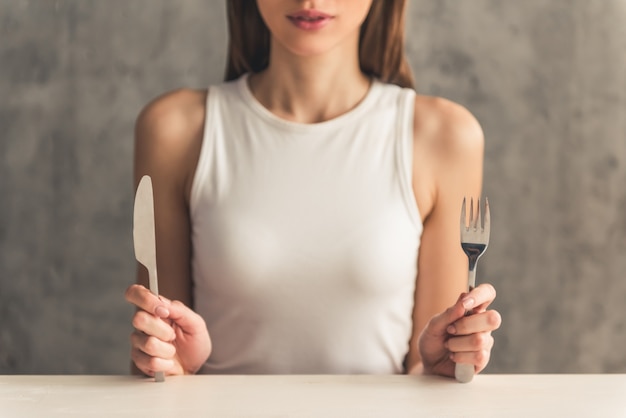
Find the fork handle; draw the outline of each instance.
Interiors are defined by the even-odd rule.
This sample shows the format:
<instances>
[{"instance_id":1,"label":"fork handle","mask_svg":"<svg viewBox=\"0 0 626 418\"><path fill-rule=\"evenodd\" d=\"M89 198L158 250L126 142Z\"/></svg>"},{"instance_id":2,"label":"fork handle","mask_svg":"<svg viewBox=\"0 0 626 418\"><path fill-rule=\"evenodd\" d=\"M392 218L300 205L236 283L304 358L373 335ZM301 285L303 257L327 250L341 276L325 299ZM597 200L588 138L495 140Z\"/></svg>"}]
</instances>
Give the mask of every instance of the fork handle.
<instances>
[{"instance_id":1,"label":"fork handle","mask_svg":"<svg viewBox=\"0 0 626 418\"><path fill-rule=\"evenodd\" d=\"M463 383L467 383L471 382L474 376L475 369L473 364L459 363L455 363L455 377L458 382ZM470 290L472 290L473 286L470 286ZM466 315L470 314L469 310Z\"/></svg>"},{"instance_id":2,"label":"fork handle","mask_svg":"<svg viewBox=\"0 0 626 418\"><path fill-rule=\"evenodd\" d=\"M463 383L467 383L471 382L474 376L474 365L472 364L457 363L455 366L455 377L458 382Z\"/></svg>"},{"instance_id":3,"label":"fork handle","mask_svg":"<svg viewBox=\"0 0 626 418\"><path fill-rule=\"evenodd\" d=\"M469 383L473 378L475 370L473 364L455 363L455 377L458 382L463 383ZM470 263L470 267L468 271L468 289L469 291L473 290L475 286L476 270L476 263ZM469 310L466 315L470 314Z\"/></svg>"},{"instance_id":4,"label":"fork handle","mask_svg":"<svg viewBox=\"0 0 626 418\"><path fill-rule=\"evenodd\" d=\"M474 268L468 270L468 291L470 291L474 289L475 288L476 278L476 268L474 265Z\"/></svg>"}]
</instances>

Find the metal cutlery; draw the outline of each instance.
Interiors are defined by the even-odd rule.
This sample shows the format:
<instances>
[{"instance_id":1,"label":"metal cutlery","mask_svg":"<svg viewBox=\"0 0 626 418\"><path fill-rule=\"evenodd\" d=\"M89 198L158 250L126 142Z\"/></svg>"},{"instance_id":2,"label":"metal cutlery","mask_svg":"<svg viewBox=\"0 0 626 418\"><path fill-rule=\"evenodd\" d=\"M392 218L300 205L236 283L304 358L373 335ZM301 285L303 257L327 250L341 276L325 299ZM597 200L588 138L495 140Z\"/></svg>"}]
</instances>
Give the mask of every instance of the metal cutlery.
<instances>
[{"instance_id":1,"label":"metal cutlery","mask_svg":"<svg viewBox=\"0 0 626 418\"><path fill-rule=\"evenodd\" d=\"M489 243L490 231L490 217L489 204L487 199L485 199L483 220L481 224L481 216L480 199L477 199L476 210L474 215L474 205L473 198L470 199L469 206L469 225L467 221L466 199L464 198L461 211L460 226L461 246L468 258L468 291L474 290L476 279L476 267L479 259L485 251ZM474 366L470 364L457 363L455 366L455 377L459 382L464 383L470 382L473 378L474 374Z\"/></svg>"}]
</instances>

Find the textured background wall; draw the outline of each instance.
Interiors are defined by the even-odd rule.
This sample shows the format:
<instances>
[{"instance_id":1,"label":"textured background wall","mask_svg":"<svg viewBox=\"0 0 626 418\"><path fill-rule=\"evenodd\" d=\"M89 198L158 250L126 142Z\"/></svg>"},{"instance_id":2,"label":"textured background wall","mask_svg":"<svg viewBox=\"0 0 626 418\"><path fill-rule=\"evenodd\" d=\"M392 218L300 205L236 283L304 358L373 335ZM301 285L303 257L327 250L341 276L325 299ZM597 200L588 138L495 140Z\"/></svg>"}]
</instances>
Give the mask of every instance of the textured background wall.
<instances>
[{"instance_id":1,"label":"textured background wall","mask_svg":"<svg viewBox=\"0 0 626 418\"><path fill-rule=\"evenodd\" d=\"M531 0L522 2L511 0L410 0L407 47L421 93L445 96L467 106L480 119L486 134L485 192L491 200L494 222L491 248L480 263L479 280L493 282L500 291L496 306L504 316L489 372L626 372L626 316L626 50L626 3L622 0ZM0 0L0 373L127 373L131 308L123 300L123 290L135 279L132 239L132 130L134 119L143 104L163 91L181 86L202 87L221 79L225 54L226 32L223 2L148 0Z\"/></svg>"}]
</instances>

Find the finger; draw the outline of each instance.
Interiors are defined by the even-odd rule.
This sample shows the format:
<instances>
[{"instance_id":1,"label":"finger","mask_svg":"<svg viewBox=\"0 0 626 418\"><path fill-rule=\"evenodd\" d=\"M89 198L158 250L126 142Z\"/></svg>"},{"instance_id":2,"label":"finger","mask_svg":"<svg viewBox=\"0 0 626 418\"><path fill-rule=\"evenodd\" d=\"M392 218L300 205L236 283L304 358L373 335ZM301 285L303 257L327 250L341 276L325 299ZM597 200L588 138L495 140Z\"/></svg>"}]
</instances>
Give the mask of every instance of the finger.
<instances>
[{"instance_id":1,"label":"finger","mask_svg":"<svg viewBox=\"0 0 626 418\"><path fill-rule=\"evenodd\" d=\"M445 346L450 352L469 352L483 350L491 350L494 344L494 340L490 332L483 332L470 335L450 338L446 341Z\"/></svg>"},{"instance_id":2,"label":"finger","mask_svg":"<svg viewBox=\"0 0 626 418\"><path fill-rule=\"evenodd\" d=\"M462 352L450 353L450 359L456 363L467 364L473 364L475 368L475 372L477 373L484 369L488 363L490 358L490 350L478 350L480 351Z\"/></svg>"},{"instance_id":3,"label":"finger","mask_svg":"<svg viewBox=\"0 0 626 418\"><path fill-rule=\"evenodd\" d=\"M483 332L489 332L498 329L501 324L501 317L498 311L492 310L478 313L460 318L448 327L447 332L452 335L468 335Z\"/></svg>"},{"instance_id":4,"label":"finger","mask_svg":"<svg viewBox=\"0 0 626 418\"><path fill-rule=\"evenodd\" d=\"M176 349L173 344L161 340L155 337L138 332L131 333L131 343L132 347L140 350L146 354L153 357L157 357L165 359L173 359L176 353Z\"/></svg>"},{"instance_id":5,"label":"finger","mask_svg":"<svg viewBox=\"0 0 626 418\"><path fill-rule=\"evenodd\" d=\"M131 352L131 358L139 370L140 370L145 374L150 376L154 376L157 371L167 372L171 370L175 365L173 360L169 359L164 359L156 357L150 356L138 349L133 348Z\"/></svg>"},{"instance_id":6,"label":"finger","mask_svg":"<svg viewBox=\"0 0 626 418\"><path fill-rule=\"evenodd\" d=\"M171 341L175 339L175 333L173 328L163 320L142 310L138 310L134 315L132 320L132 324L135 329L144 333L150 336L153 336L163 341Z\"/></svg>"},{"instance_id":7,"label":"finger","mask_svg":"<svg viewBox=\"0 0 626 418\"><path fill-rule=\"evenodd\" d=\"M480 308L484 309L494 300L496 296L496 292L494 287L490 284L481 284L469 292L463 299L465 306L469 306L469 309L474 309L478 310Z\"/></svg>"},{"instance_id":8,"label":"finger","mask_svg":"<svg viewBox=\"0 0 626 418\"><path fill-rule=\"evenodd\" d=\"M446 334L449 326L456 321L464 317L467 307L463 305L463 301L466 294L461 294L454 305L450 307L443 312L433 317L429 322L425 330L426 333L435 336L441 336Z\"/></svg>"},{"instance_id":9,"label":"finger","mask_svg":"<svg viewBox=\"0 0 626 418\"><path fill-rule=\"evenodd\" d=\"M169 314L168 319L176 323L176 324L185 334L194 334L207 332L205 323L201 316L179 301L172 301L169 307Z\"/></svg>"},{"instance_id":10,"label":"finger","mask_svg":"<svg viewBox=\"0 0 626 418\"><path fill-rule=\"evenodd\" d=\"M139 284L134 284L129 286L125 293L125 297L127 301L141 309L158 316L165 319L169 314L169 306L171 302L165 298L154 295L150 290Z\"/></svg>"}]
</instances>

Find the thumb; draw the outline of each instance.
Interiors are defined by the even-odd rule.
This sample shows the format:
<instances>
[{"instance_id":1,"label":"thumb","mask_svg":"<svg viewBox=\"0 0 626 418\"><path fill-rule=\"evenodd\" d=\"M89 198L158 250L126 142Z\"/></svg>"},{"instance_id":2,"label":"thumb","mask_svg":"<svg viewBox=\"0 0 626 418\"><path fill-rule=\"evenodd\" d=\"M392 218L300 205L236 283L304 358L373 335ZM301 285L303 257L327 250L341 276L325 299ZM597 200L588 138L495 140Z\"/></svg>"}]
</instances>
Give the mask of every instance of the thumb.
<instances>
[{"instance_id":1,"label":"thumb","mask_svg":"<svg viewBox=\"0 0 626 418\"><path fill-rule=\"evenodd\" d=\"M428 324L428 333L434 335L442 335L446 334L448 326L464 316L466 312L472 308L474 303L472 299L466 299L467 293L462 293L457 300L455 304L439 314L434 316Z\"/></svg>"},{"instance_id":2,"label":"thumb","mask_svg":"<svg viewBox=\"0 0 626 418\"><path fill-rule=\"evenodd\" d=\"M205 323L201 316L181 302L174 300L169 307L169 314L168 318L181 328L183 332L190 334L194 334L205 330Z\"/></svg>"}]
</instances>

